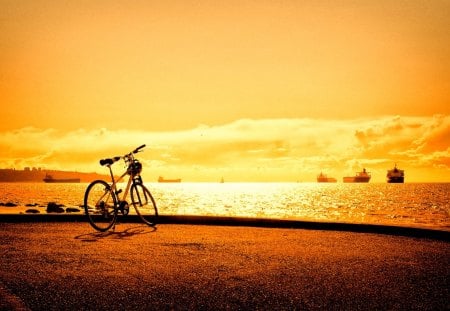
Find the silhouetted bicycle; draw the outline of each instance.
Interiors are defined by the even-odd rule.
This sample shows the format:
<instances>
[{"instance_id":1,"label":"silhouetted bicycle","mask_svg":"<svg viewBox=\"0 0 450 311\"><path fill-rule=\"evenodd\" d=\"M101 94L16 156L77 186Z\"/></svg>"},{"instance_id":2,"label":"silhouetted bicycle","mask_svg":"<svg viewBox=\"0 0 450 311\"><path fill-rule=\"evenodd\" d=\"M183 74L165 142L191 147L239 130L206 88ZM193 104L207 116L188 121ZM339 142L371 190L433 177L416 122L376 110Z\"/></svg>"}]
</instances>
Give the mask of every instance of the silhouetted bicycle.
<instances>
[{"instance_id":1,"label":"silhouetted bicycle","mask_svg":"<svg viewBox=\"0 0 450 311\"><path fill-rule=\"evenodd\" d=\"M142 170L142 164L133 156L146 146L142 145L131 152L123 156L118 156L100 160L100 165L109 167L112 183L109 183L103 180L96 180L89 184L85 192L84 201L85 212L92 227L99 231L106 231L115 225L119 211L124 215L128 215L129 211L129 205L133 206L137 214L143 222L150 226L155 226L157 221L158 213L155 201L151 193L144 185L140 174ZM111 166L120 159L124 160L127 167L126 171L115 181ZM128 181L122 196L120 196L122 189L118 189L117 184L123 180L126 175L130 175ZM129 204L126 200L129 192L131 200Z\"/></svg>"}]
</instances>

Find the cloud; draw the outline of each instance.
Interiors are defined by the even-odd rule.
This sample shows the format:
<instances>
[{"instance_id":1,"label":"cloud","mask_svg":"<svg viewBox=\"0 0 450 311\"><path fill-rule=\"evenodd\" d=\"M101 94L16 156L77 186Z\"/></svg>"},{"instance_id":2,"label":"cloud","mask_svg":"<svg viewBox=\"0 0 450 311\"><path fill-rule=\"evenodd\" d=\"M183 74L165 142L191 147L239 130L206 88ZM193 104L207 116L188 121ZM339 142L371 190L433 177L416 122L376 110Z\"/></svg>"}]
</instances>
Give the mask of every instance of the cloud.
<instances>
[{"instance_id":1,"label":"cloud","mask_svg":"<svg viewBox=\"0 0 450 311\"><path fill-rule=\"evenodd\" d=\"M430 117L414 117L392 116L368 119L339 120L301 119L266 119L262 120L242 119L228 124L212 126L202 125L189 130L169 132L153 132L129 130L112 131L104 128L93 130L80 129L72 132L64 132L53 129L26 128L0 133L0 167L30 166L83 171L101 171L98 159L123 154L144 143L149 147L139 157L153 174L183 174L193 181L207 179L209 174L231 173L234 179L265 180L295 180L312 179L321 169L339 175L367 167L384 178L385 170L397 162L403 167L411 167L425 174L426 170L439 169L439 174L449 180L450 168L450 120L449 116L438 115Z\"/></svg>"},{"instance_id":2,"label":"cloud","mask_svg":"<svg viewBox=\"0 0 450 311\"><path fill-rule=\"evenodd\" d=\"M361 155L379 158L384 155L391 158L400 157L405 157L409 160L413 160L417 163L424 162L428 163L425 159L435 152L441 153L446 151L450 145L450 120L449 116L437 115L435 116L426 118L402 117L397 116L389 118L383 121L373 122L355 131L355 136L359 143L360 151Z\"/></svg>"}]
</instances>

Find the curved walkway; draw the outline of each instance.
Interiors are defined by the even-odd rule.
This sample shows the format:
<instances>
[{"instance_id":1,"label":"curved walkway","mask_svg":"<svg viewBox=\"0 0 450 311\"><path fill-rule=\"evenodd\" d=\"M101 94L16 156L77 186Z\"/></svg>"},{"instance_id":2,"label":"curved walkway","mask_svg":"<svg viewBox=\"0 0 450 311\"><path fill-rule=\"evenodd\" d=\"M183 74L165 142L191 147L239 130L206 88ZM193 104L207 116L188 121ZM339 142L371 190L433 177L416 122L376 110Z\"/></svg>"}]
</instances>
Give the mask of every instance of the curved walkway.
<instances>
[{"instance_id":1,"label":"curved walkway","mask_svg":"<svg viewBox=\"0 0 450 311\"><path fill-rule=\"evenodd\" d=\"M203 225L228 226L239 226L256 227L306 229L315 230L343 231L365 233L372 233L392 235L433 239L446 241L450 241L450 231L439 230L428 228L423 228L388 225L364 224L329 222L310 221L279 219L261 218L239 217L211 216L173 215L159 215L158 224L180 224ZM87 222L86 216L82 214L0 214L0 222L9 222L13 223L28 222ZM119 221L126 223L141 223L141 220L135 215L128 215L124 217L119 215Z\"/></svg>"}]
</instances>

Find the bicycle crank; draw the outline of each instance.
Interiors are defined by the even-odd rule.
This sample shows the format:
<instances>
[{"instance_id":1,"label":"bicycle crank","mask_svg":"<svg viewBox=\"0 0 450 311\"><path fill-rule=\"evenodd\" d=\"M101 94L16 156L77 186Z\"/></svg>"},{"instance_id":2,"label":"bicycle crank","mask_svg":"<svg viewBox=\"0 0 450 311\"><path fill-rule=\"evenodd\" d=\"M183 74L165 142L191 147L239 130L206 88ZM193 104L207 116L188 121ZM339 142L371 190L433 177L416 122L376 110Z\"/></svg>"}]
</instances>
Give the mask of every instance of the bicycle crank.
<instances>
[{"instance_id":1,"label":"bicycle crank","mask_svg":"<svg viewBox=\"0 0 450 311\"><path fill-rule=\"evenodd\" d=\"M119 205L119 210L121 211L122 215L128 215L129 213L129 206L127 202L125 201L121 201Z\"/></svg>"}]
</instances>

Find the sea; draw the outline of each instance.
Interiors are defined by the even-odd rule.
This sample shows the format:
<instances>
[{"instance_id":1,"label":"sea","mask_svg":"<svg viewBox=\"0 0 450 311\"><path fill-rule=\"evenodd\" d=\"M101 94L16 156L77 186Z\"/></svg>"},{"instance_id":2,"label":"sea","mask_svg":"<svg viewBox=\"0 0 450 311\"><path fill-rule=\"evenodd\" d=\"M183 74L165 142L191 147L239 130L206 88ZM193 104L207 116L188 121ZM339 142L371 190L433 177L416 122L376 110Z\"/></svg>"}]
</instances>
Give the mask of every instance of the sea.
<instances>
[{"instance_id":1,"label":"sea","mask_svg":"<svg viewBox=\"0 0 450 311\"><path fill-rule=\"evenodd\" d=\"M403 184L369 183L363 184L353 183L193 183L184 182L180 183L146 183L157 203L159 215L186 215L209 216L245 217L331 222L394 225L450 231L450 183L407 183ZM80 209L81 214L84 195L88 183L61 184L33 183L0 183L0 214L19 214L35 208L41 213L45 213L47 203L52 202ZM4 205L17 205L11 207Z\"/></svg>"}]
</instances>

